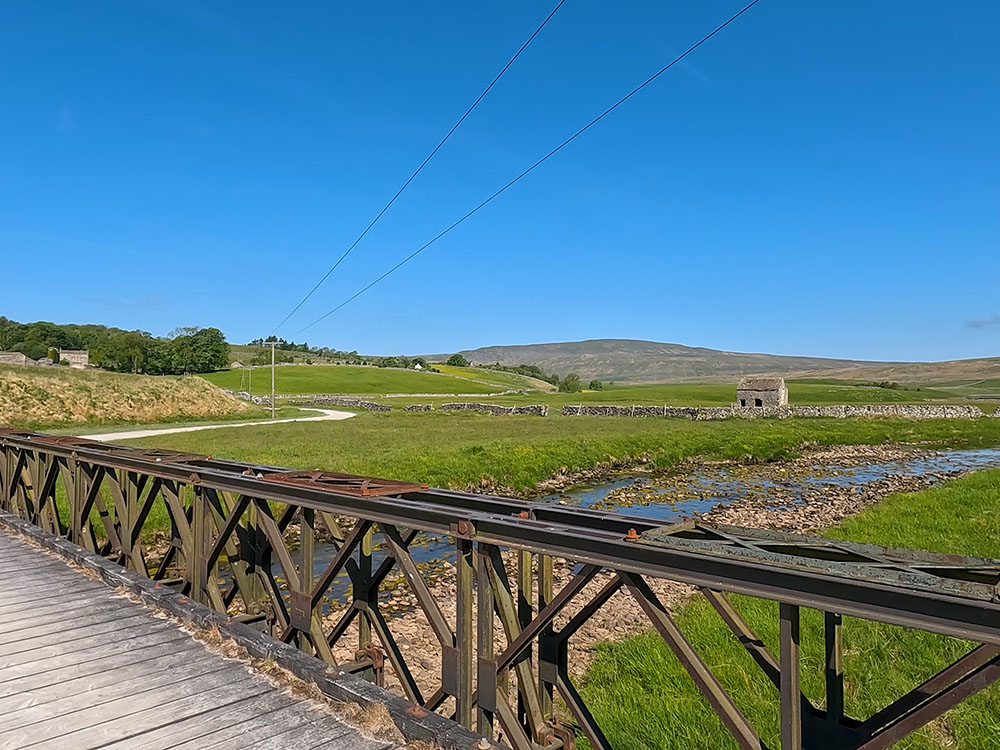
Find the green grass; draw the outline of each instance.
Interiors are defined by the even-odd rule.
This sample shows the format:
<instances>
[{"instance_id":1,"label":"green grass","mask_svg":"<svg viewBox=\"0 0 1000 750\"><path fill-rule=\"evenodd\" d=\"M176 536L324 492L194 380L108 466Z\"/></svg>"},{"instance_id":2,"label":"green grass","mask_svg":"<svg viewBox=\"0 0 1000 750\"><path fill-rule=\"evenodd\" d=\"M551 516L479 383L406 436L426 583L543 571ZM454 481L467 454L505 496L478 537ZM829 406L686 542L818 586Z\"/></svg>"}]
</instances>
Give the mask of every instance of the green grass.
<instances>
[{"instance_id":1,"label":"green grass","mask_svg":"<svg viewBox=\"0 0 1000 750\"><path fill-rule=\"evenodd\" d=\"M261 421L272 419L270 409L263 407L255 406L249 413L208 419L191 417L180 417L170 420L145 423L138 423L126 421L79 424L73 427L43 427L38 429L50 434L69 435L98 434L115 431L131 431L166 428L177 426L192 426ZM315 412L305 408L279 405L275 411L274 419L283 419L318 416Z\"/></svg>"},{"instance_id":2,"label":"green grass","mask_svg":"<svg viewBox=\"0 0 1000 750\"><path fill-rule=\"evenodd\" d=\"M604 644L582 683L583 694L614 745L644 750L659 748L730 748L736 746L658 636L650 632L613 644ZM989 469L920 493L896 495L827 531L827 536L883 545L918 548L976 556L1000 557L1000 519L996 511L1000 496L1000 470ZM968 651L972 644L951 638L855 619L844 620L847 712L864 719ZM777 745L777 695L708 604L696 599L681 609L677 621L771 747ZM1000 690L995 686L965 702L915 736L893 746L910 750L984 750L997 748L1000 736ZM822 618L819 612L802 611L803 689L820 706L823 698ZM778 649L776 604L735 596L736 605L775 654Z\"/></svg>"},{"instance_id":3,"label":"green grass","mask_svg":"<svg viewBox=\"0 0 1000 750\"><path fill-rule=\"evenodd\" d=\"M486 383L494 384L506 389L514 388L519 389L533 389L545 391L554 390L553 386L547 382L530 377L508 372L474 367L459 367L436 363L429 365L442 373L454 376L474 379Z\"/></svg>"},{"instance_id":4,"label":"green grass","mask_svg":"<svg viewBox=\"0 0 1000 750\"><path fill-rule=\"evenodd\" d=\"M607 385L603 390L578 393L532 393L491 398L490 402L501 404L528 403L546 403L557 410L567 404L608 404L694 406L730 406L736 399L736 384L684 383L683 384ZM931 388L896 390L879 388L843 381L800 380L788 382L790 404L806 405L917 403L967 403L967 399L962 393ZM448 400L440 398L414 398L413 402L439 404ZM992 406L982 402L978 405L986 411L992 410Z\"/></svg>"},{"instance_id":5,"label":"green grass","mask_svg":"<svg viewBox=\"0 0 1000 750\"><path fill-rule=\"evenodd\" d=\"M422 393L448 394L463 393L488 393L497 391L497 387L492 384L470 381L444 375L396 369L354 366L296 365L284 365L276 368L276 394L317 394L332 393L355 394ZM215 385L236 390L246 390L248 370L237 369L206 374L204 378ZM270 368L253 368L253 394L270 393Z\"/></svg>"},{"instance_id":6,"label":"green grass","mask_svg":"<svg viewBox=\"0 0 1000 750\"><path fill-rule=\"evenodd\" d=\"M589 417L498 417L469 413L362 413L346 421L259 426L251 430L217 430L144 439L141 444L298 468L316 468L426 482L440 486L460 486L485 480L520 491L533 490L538 482L559 472L589 469L601 462L646 460L652 467L667 468L693 456L762 461L784 457L809 444L876 444L891 441L907 442L926 441L954 445L978 446L1000 444L1000 420L842 420L820 419L705 422L659 419L636 420Z\"/></svg>"}]
</instances>

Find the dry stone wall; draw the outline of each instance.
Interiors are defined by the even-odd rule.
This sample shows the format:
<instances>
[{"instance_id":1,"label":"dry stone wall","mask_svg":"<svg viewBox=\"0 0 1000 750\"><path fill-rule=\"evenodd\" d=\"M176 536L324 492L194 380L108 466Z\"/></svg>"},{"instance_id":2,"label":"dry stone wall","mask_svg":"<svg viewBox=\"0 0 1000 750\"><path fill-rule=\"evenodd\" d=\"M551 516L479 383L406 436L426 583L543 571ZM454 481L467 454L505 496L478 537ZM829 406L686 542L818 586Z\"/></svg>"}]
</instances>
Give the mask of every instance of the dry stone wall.
<instances>
[{"instance_id":1,"label":"dry stone wall","mask_svg":"<svg viewBox=\"0 0 1000 750\"><path fill-rule=\"evenodd\" d=\"M438 409L449 411L472 411L500 415L525 415L548 416L548 404L538 404L506 407L493 404L460 402L462 403L450 403L442 404Z\"/></svg>"},{"instance_id":2,"label":"dry stone wall","mask_svg":"<svg viewBox=\"0 0 1000 750\"><path fill-rule=\"evenodd\" d=\"M322 405L340 406L364 409L369 411L386 412L392 411L392 406L357 398L338 396L311 396L313 397L302 398L286 399L285 403L305 404L303 403Z\"/></svg>"},{"instance_id":3,"label":"dry stone wall","mask_svg":"<svg viewBox=\"0 0 1000 750\"><path fill-rule=\"evenodd\" d=\"M687 407L608 405L565 405L562 410L562 416L601 416L638 418L645 417L663 417L680 418L700 421L736 418L754 419L763 418L817 417L836 418L880 418L891 417L911 419L973 419L987 416L979 407L968 405L932 405L885 404L875 405L788 406L747 408L735 407ZM993 417L1000 417L999 411Z\"/></svg>"}]
</instances>

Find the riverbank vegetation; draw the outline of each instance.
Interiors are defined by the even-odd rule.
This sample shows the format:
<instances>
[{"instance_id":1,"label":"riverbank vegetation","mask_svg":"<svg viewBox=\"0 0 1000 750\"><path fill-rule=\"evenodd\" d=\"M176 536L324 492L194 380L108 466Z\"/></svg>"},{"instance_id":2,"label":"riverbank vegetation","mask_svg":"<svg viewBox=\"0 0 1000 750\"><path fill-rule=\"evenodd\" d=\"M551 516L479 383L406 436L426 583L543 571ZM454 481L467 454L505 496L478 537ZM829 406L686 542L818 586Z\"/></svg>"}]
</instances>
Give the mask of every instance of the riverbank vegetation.
<instances>
[{"instance_id":1,"label":"riverbank vegetation","mask_svg":"<svg viewBox=\"0 0 1000 750\"><path fill-rule=\"evenodd\" d=\"M737 747L659 636L651 632L602 646L583 680L582 693L614 745L644 750L664 748L733 748ZM827 536L875 544L987 557L1000 557L1000 520L995 512L1000 495L1000 470L986 470L919 493L895 495L822 533ZM844 634L847 711L865 719L971 649L972 644L961 640L845 617ZM747 716L761 731L769 746L778 746L777 692L707 603L694 599L676 614L679 624ZM985 750L995 748L1000 734L1000 688L994 685L947 713L914 736L893 746L902 750ZM822 614L803 609L802 624L803 691L820 706L823 699L823 647ZM774 653L778 653L777 604L741 597L733 597L739 610Z\"/></svg>"}]
</instances>

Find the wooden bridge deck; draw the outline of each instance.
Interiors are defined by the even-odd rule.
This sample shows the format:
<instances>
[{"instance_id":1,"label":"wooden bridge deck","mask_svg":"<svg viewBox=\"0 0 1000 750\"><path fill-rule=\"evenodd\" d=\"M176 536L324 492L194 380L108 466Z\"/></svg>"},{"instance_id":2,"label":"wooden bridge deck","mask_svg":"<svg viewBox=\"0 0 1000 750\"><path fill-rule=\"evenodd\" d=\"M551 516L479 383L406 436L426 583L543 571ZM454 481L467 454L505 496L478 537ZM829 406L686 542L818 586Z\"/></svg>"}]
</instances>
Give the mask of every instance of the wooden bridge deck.
<instances>
[{"instance_id":1,"label":"wooden bridge deck","mask_svg":"<svg viewBox=\"0 0 1000 750\"><path fill-rule=\"evenodd\" d=\"M302 701L240 661L214 654L170 620L70 568L62 560L0 531L0 749L29 748L40 750L106 748L137 750L180 748L185 750L276 749L386 750L400 746L366 738L315 703Z\"/></svg>"}]
</instances>

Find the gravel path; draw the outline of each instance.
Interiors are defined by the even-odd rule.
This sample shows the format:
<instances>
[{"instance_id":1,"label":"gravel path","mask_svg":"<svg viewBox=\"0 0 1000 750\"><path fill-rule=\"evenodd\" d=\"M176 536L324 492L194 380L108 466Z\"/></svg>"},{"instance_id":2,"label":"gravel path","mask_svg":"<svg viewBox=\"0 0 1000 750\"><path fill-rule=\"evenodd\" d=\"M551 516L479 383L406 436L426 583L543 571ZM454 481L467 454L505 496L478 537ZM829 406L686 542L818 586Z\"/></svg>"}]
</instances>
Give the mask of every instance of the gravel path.
<instances>
[{"instance_id":1,"label":"gravel path","mask_svg":"<svg viewBox=\"0 0 1000 750\"><path fill-rule=\"evenodd\" d=\"M150 429L79 435L78 437L84 437L99 441L123 440L134 439L171 434L192 432L204 430L227 428L239 428L296 422L305 422L343 420L353 417L355 413L328 409L310 408L303 411L319 412L319 416L243 422L237 422L179 427Z\"/></svg>"}]
</instances>

